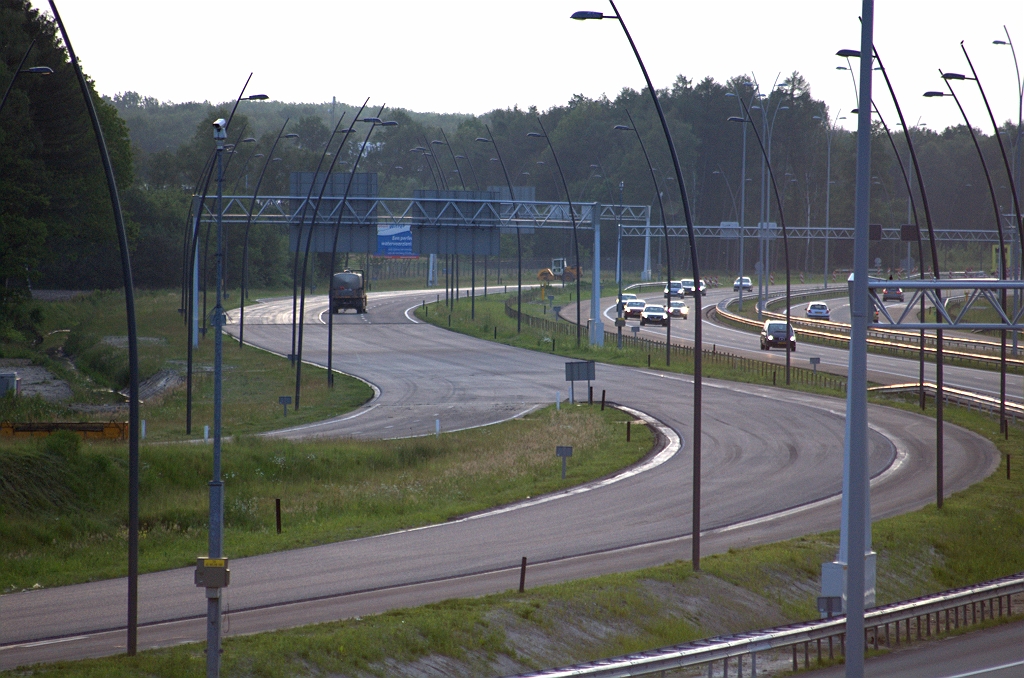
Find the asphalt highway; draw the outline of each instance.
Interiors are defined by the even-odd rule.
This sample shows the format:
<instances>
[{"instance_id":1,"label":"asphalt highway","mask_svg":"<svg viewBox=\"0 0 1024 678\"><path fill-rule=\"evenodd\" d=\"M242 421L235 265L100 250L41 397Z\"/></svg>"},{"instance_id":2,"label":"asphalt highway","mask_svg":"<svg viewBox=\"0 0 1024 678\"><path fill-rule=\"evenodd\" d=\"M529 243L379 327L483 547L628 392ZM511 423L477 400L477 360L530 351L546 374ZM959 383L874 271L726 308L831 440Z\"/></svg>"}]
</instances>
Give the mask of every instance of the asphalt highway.
<instances>
[{"instance_id":1,"label":"asphalt highway","mask_svg":"<svg viewBox=\"0 0 1024 678\"><path fill-rule=\"evenodd\" d=\"M627 473L581 489L426 528L231 561L232 583L226 590L226 634L248 633L352 616L461 596L477 595L517 587L519 558L528 557L528 586L638 568L690 557L692 378L650 370L598 365L594 391L649 418L661 431L661 451ZM468 338L415 320L409 309L435 296L435 291L373 294L368 315L336 314L334 367L372 383L380 394L362 408L331 420L274 433L282 437L337 436L380 438L432 434L438 419L444 431L497 422L554 401L557 391L565 398L564 358ZM845 402L837 399L727 382L705 381L702 495L702 554L839 528ZM118 579L0 596L0 667L123 652L127 580ZM934 421L914 414L872 405L869 463L872 476L872 515L880 517L913 510L934 501ZM189 567L140 577L140 648L158 647L205 638L205 601ZM998 464L998 453L990 443L972 433L946 425L945 492L955 492L989 475ZM291 352L290 300L261 303L247 308L247 341L284 356ZM304 360L326 364L325 296L307 300Z\"/></svg>"}]
</instances>

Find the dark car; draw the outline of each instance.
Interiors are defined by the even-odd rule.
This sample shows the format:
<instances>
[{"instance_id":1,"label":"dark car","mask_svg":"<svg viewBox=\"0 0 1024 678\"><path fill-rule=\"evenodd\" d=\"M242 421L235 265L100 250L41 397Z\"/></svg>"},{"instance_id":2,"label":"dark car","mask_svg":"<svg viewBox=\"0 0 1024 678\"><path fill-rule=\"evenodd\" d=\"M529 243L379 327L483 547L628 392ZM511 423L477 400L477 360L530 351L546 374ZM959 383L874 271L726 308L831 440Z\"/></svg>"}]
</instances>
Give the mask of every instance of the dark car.
<instances>
[{"instance_id":1,"label":"dark car","mask_svg":"<svg viewBox=\"0 0 1024 678\"><path fill-rule=\"evenodd\" d=\"M888 301L893 300L901 302L904 302L904 291L900 288L885 288L883 291L883 301Z\"/></svg>"},{"instance_id":2,"label":"dark car","mask_svg":"<svg viewBox=\"0 0 1024 678\"><path fill-rule=\"evenodd\" d=\"M760 346L762 350L768 350L773 347L784 347L789 343L791 353L796 350L796 335L791 326L783 321L769 320L764 323L763 329L760 334Z\"/></svg>"}]
</instances>

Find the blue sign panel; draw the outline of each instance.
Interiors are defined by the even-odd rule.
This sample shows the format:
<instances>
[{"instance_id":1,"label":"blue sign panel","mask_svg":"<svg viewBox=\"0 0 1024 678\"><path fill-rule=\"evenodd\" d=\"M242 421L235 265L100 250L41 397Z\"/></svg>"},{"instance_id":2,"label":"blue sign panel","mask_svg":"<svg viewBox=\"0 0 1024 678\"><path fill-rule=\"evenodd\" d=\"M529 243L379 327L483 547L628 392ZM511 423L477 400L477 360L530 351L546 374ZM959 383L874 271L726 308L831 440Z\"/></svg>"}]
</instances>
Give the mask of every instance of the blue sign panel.
<instances>
[{"instance_id":1,"label":"blue sign panel","mask_svg":"<svg viewBox=\"0 0 1024 678\"><path fill-rule=\"evenodd\" d=\"M378 242L377 255L395 257L412 257L416 256L413 250L413 238L409 225L400 225L396 226L377 226Z\"/></svg>"}]
</instances>

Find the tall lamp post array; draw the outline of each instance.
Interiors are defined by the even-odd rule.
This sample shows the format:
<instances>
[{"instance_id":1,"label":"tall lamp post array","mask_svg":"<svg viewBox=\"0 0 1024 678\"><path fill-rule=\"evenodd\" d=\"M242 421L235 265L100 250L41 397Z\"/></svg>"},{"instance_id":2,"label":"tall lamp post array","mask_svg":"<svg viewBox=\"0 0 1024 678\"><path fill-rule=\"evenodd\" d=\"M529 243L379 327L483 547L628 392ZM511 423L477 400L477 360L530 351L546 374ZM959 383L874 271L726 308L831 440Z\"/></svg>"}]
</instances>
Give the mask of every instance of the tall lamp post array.
<instances>
[{"instance_id":1,"label":"tall lamp post array","mask_svg":"<svg viewBox=\"0 0 1024 678\"><path fill-rule=\"evenodd\" d=\"M522 300L522 261L521 230L517 222L516 229L517 251L517 334L521 332ZM510 193L510 197L513 213L515 209L515 200L514 189L506 168L497 145L491 132L488 125L484 125L489 137L477 137L475 141L483 143L490 143L493 147L500 165Z\"/></svg>"},{"instance_id":2,"label":"tall lamp post array","mask_svg":"<svg viewBox=\"0 0 1024 678\"><path fill-rule=\"evenodd\" d=\"M791 356L794 338L792 334L791 319L791 278L788 243L788 237L785 222L783 204L769 157L754 122L750 117L745 105L741 100L744 107L745 117L731 117L727 120L731 122L749 123L753 130L767 167L771 183L778 207L780 223L783 237L786 274L786 335L785 339L786 353L786 385L790 384L791 362Z\"/></svg>"},{"instance_id":3,"label":"tall lamp post array","mask_svg":"<svg viewBox=\"0 0 1024 678\"><path fill-rule=\"evenodd\" d=\"M364 154L370 135L375 127L398 127L398 121L381 121L377 118L364 118L363 122L370 121L371 127L366 136L354 164L345 193L340 204L338 217L335 224L331 255L328 271L328 290L332 289L337 253L337 247L339 234L345 208L358 165ZM328 362L327 366L328 386L332 388L334 383L332 362L333 358L333 311L330 307L330 298L328 298ZM378 115L384 110L382 105Z\"/></svg>"},{"instance_id":4,"label":"tall lamp post array","mask_svg":"<svg viewBox=\"0 0 1024 678\"><path fill-rule=\"evenodd\" d=\"M527 134L528 137L545 139L553 158L566 195L573 231L573 237L576 272L575 278L576 286L576 306L577 316L576 320L577 348L581 345L582 326L581 321L581 274L577 225L570 193L557 156L555 152L551 141L544 127L539 115L537 121L542 131L541 133L531 132Z\"/></svg>"},{"instance_id":5,"label":"tall lamp post array","mask_svg":"<svg viewBox=\"0 0 1024 678\"><path fill-rule=\"evenodd\" d=\"M243 346L244 336L244 318L245 304L248 293L248 269L249 235L253 217L260 189L267 169L275 159L274 154L278 143L283 139L289 139L300 138L297 133L284 133L290 118L287 117L266 156L266 159L262 167L255 186L253 196L250 201L244 233L243 242L242 270L240 304L239 347Z\"/></svg>"},{"instance_id":6,"label":"tall lamp post array","mask_svg":"<svg viewBox=\"0 0 1024 678\"><path fill-rule=\"evenodd\" d=\"M692 563L694 570L700 570L700 490L702 419L702 315L700 291L700 278L693 221L677 152L672 139L669 127L655 89L635 44L613 0L608 0L614 14L608 15L594 11L577 11L570 17L579 20L598 20L606 18L617 20L622 28L645 79L647 87L658 114L671 156L687 223L688 238L695 286L696 311L694 329L694 385L693 408L693 494Z\"/></svg>"},{"instance_id":7,"label":"tall lamp post array","mask_svg":"<svg viewBox=\"0 0 1024 678\"><path fill-rule=\"evenodd\" d=\"M77 79L91 121L107 183L118 241L124 290L128 339L129 387L129 418L128 475L129 483L128 520L127 655L134 656L137 650L138 596L139 472L139 422L139 380L138 341L133 282L128 241L119 198L116 180L91 91L75 53L64 25L53 0L49 0L50 7L68 53L68 57Z\"/></svg>"},{"instance_id":8,"label":"tall lamp post array","mask_svg":"<svg viewBox=\"0 0 1024 678\"><path fill-rule=\"evenodd\" d=\"M747 133L747 126L743 124L741 167L740 198L740 204L738 219L740 230L739 253L739 274L740 282L738 294L738 308L742 313L743 307L743 296L744 288L742 279L745 269L744 263L745 253L745 237L744 233L745 221L746 168L747 153L746 149ZM757 93L752 82L744 82L743 86L752 89L751 100L751 105ZM735 97L742 103L742 96L738 93L725 93L725 97Z\"/></svg>"},{"instance_id":9,"label":"tall lamp post array","mask_svg":"<svg viewBox=\"0 0 1024 678\"><path fill-rule=\"evenodd\" d=\"M999 279L1007 280L1006 250L1001 213L989 170L975 133L949 79L942 78L949 92L933 91L924 92L924 96L928 98L950 96L954 99L967 127L981 164L986 180L994 213L999 242L998 275ZM1000 431L1005 432L1007 427L1006 414L1006 371L1007 333L1004 328L1000 333L1000 406L999 411ZM1004 288L1001 292L1000 302L1005 312L1007 302L1007 293Z\"/></svg>"},{"instance_id":10,"label":"tall lamp post array","mask_svg":"<svg viewBox=\"0 0 1024 678\"><path fill-rule=\"evenodd\" d=\"M631 125L615 125L613 129L619 131L632 131L637 138L653 181L661 215L666 257L666 286L665 290L666 332L666 366L670 365L671 359L671 306L672 288L671 263L669 235L662 198L662 194L657 179L656 170L652 165L644 143L628 110L624 109ZM700 288L699 279L696 279L695 288L695 294L698 301L695 311L699 315ZM680 294L686 294L681 289Z\"/></svg>"},{"instance_id":11,"label":"tall lamp post array","mask_svg":"<svg viewBox=\"0 0 1024 678\"><path fill-rule=\"evenodd\" d=\"M831 177L831 152L832 140L837 127L838 120L845 119L845 116L841 116L838 110L836 116L830 121L826 116L825 120L827 127L827 167L825 219L824 258L824 267L823 272L824 287L826 290L828 285L829 257L830 217L830 187L832 182ZM811 116L815 119L822 120L821 116Z\"/></svg>"}]
</instances>

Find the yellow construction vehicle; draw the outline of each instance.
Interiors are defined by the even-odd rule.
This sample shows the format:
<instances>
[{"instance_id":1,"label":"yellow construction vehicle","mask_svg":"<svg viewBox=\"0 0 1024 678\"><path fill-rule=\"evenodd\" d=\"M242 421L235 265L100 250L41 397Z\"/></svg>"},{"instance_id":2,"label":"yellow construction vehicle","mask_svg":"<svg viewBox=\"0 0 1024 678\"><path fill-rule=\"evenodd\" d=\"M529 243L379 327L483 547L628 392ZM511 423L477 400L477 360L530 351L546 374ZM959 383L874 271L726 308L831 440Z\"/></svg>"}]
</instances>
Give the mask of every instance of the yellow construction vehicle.
<instances>
[{"instance_id":1,"label":"yellow construction vehicle","mask_svg":"<svg viewBox=\"0 0 1024 678\"><path fill-rule=\"evenodd\" d=\"M581 275L580 267L568 266L566 258L556 258L552 260L552 267L540 270L537 277L541 282L552 282L558 280L565 282L575 282L577 278Z\"/></svg>"}]
</instances>

